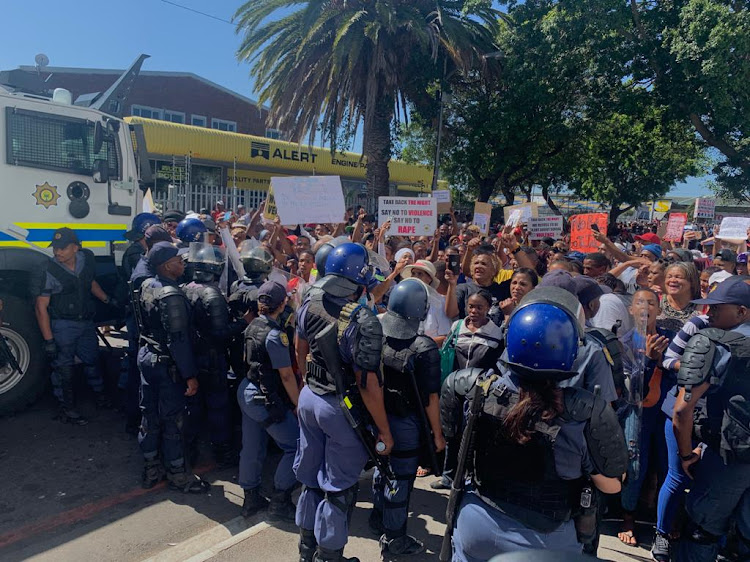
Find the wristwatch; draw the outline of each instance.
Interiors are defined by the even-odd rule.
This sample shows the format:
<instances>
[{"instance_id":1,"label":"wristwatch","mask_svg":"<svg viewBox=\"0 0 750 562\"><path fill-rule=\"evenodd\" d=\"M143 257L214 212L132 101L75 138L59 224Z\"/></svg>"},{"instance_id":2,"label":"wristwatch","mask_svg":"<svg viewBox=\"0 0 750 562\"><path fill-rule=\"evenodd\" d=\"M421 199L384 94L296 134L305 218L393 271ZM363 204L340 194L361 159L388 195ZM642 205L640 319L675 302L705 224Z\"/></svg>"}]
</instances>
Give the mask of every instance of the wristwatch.
<instances>
[{"instance_id":1,"label":"wristwatch","mask_svg":"<svg viewBox=\"0 0 750 562\"><path fill-rule=\"evenodd\" d=\"M511 254L516 255L522 250L522 248L519 244L519 246L512 250L511 249Z\"/></svg>"}]
</instances>

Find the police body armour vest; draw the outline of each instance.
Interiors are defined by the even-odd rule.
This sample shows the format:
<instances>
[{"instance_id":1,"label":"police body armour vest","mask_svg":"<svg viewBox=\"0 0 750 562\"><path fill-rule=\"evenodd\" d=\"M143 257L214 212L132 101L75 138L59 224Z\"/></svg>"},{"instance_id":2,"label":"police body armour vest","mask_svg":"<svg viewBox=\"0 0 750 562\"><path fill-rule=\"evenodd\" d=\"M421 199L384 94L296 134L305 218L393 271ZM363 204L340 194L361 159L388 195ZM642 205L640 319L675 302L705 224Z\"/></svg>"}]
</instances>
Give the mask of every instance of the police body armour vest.
<instances>
[{"instance_id":1,"label":"police body armour vest","mask_svg":"<svg viewBox=\"0 0 750 562\"><path fill-rule=\"evenodd\" d=\"M412 380L415 370L415 360L417 355L430 348L424 344L423 339L430 339L425 336L417 336L410 340L399 340L391 338L384 338L383 353L384 400L386 411L391 414L403 417L417 412L418 404L414 391ZM425 397L422 397L422 402L426 404Z\"/></svg>"},{"instance_id":2,"label":"police body armour vest","mask_svg":"<svg viewBox=\"0 0 750 562\"><path fill-rule=\"evenodd\" d=\"M504 421L510 410L518 400L518 394L502 385L489 392L478 422L474 461L477 491L483 499L529 527L541 532L549 533L571 518L576 482L561 479L556 472L553 447L560 428L559 424L536 421L534 434L529 442L522 445L510 439L503 428Z\"/></svg>"},{"instance_id":3,"label":"police body armour vest","mask_svg":"<svg viewBox=\"0 0 750 562\"><path fill-rule=\"evenodd\" d=\"M62 285L62 292L51 296L48 311L51 319L81 320L92 320L95 315L95 304L91 292L91 287L95 277L96 270L94 254L90 250L82 249L85 262L79 277L56 262L50 262L48 272Z\"/></svg>"},{"instance_id":4,"label":"police body armour vest","mask_svg":"<svg viewBox=\"0 0 750 562\"><path fill-rule=\"evenodd\" d=\"M317 291L309 295L309 303L305 317L305 335L310 348L310 353L312 360L313 368L307 372L307 383L312 391L319 395L332 394L336 392L335 379L326 369L325 362L317 346L315 337L330 324L338 324L340 314L343 307L325 298L325 292Z\"/></svg>"},{"instance_id":5,"label":"police body armour vest","mask_svg":"<svg viewBox=\"0 0 750 562\"><path fill-rule=\"evenodd\" d=\"M247 378L266 395L286 399L287 395L283 389L279 375L272 367L270 358L266 349L266 339L273 329L279 329L278 325L271 324L265 317L261 316L252 321L245 332L246 360L248 367Z\"/></svg>"}]
</instances>

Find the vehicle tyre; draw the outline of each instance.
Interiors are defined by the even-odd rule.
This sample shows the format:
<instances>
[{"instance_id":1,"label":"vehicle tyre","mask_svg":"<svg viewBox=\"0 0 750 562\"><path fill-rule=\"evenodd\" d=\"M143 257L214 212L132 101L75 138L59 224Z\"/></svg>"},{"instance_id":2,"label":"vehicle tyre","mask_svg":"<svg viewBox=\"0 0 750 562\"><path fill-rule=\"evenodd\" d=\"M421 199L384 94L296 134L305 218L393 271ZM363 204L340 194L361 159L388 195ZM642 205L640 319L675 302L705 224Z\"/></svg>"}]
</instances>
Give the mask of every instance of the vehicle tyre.
<instances>
[{"instance_id":1,"label":"vehicle tyre","mask_svg":"<svg viewBox=\"0 0 750 562\"><path fill-rule=\"evenodd\" d=\"M0 369L0 415L7 415L21 410L32 404L46 388L49 380L47 363L42 344L42 338L36 320L32 303L27 300L8 295L0 295L3 305L0 333L4 336L23 373L22 375L9 365Z\"/></svg>"}]
</instances>

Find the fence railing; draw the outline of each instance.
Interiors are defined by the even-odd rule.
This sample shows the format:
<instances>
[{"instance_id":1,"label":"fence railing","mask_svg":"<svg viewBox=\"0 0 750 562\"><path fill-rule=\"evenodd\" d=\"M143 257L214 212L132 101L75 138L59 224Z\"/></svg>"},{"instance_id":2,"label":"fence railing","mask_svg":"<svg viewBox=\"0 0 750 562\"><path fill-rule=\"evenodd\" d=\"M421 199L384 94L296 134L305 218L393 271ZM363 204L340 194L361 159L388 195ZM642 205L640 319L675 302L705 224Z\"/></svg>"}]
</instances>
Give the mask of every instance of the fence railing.
<instances>
[{"instance_id":1,"label":"fence railing","mask_svg":"<svg viewBox=\"0 0 750 562\"><path fill-rule=\"evenodd\" d=\"M267 195L267 191L199 185L184 186L172 186L152 193L154 203L161 211L172 210L178 210L184 212L193 211L197 213L204 209L212 210L218 200L224 201L226 210L233 210L241 203L248 209L257 208Z\"/></svg>"}]
</instances>

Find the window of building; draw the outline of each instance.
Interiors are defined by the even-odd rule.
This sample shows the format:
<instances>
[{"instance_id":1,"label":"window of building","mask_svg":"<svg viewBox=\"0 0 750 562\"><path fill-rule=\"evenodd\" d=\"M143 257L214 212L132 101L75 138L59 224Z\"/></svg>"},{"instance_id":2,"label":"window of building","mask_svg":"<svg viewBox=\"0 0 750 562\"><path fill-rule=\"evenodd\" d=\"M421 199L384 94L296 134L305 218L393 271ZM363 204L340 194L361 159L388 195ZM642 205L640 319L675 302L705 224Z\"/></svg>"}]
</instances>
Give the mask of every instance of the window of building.
<instances>
[{"instance_id":1,"label":"window of building","mask_svg":"<svg viewBox=\"0 0 750 562\"><path fill-rule=\"evenodd\" d=\"M211 127L222 131L237 132L236 122L213 118L211 120Z\"/></svg>"},{"instance_id":2,"label":"window of building","mask_svg":"<svg viewBox=\"0 0 750 562\"><path fill-rule=\"evenodd\" d=\"M150 107L138 105L133 105L131 108L131 112L133 116L137 116L145 118L156 119L161 120L163 114L162 110Z\"/></svg>"},{"instance_id":3,"label":"window of building","mask_svg":"<svg viewBox=\"0 0 750 562\"><path fill-rule=\"evenodd\" d=\"M163 115L163 120L175 123L185 124L185 113L165 109Z\"/></svg>"},{"instance_id":4,"label":"window of building","mask_svg":"<svg viewBox=\"0 0 750 562\"><path fill-rule=\"evenodd\" d=\"M265 132L265 137L271 139L277 140L281 139L281 131L277 129L269 128L267 128Z\"/></svg>"},{"instance_id":5,"label":"window of building","mask_svg":"<svg viewBox=\"0 0 750 562\"><path fill-rule=\"evenodd\" d=\"M109 176L115 179L120 177L117 139L114 135L104 143L98 152L94 153L94 124L89 121L7 107L6 112L7 134L8 141L7 152L7 164L54 170L59 170L84 175L92 175L98 160L106 160L109 164Z\"/></svg>"},{"instance_id":6,"label":"window of building","mask_svg":"<svg viewBox=\"0 0 750 562\"><path fill-rule=\"evenodd\" d=\"M206 117L204 116L196 115L192 115L191 118L191 125L201 127L206 127L207 121Z\"/></svg>"}]
</instances>

